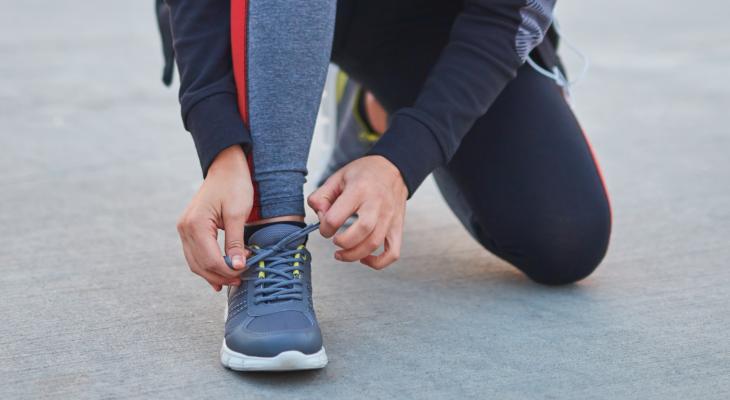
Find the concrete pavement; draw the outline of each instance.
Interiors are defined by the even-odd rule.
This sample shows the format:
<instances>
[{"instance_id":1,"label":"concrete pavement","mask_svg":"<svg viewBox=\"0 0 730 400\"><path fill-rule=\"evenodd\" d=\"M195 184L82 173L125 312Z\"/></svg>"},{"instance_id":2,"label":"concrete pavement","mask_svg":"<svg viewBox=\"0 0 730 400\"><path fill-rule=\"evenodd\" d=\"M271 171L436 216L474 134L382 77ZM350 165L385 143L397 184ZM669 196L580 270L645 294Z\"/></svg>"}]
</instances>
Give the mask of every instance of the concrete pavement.
<instances>
[{"instance_id":1,"label":"concrete pavement","mask_svg":"<svg viewBox=\"0 0 730 400\"><path fill-rule=\"evenodd\" d=\"M402 261L381 273L332 260L333 245L313 235L315 301L331 363L322 371L281 374L241 374L221 369L218 360L224 299L186 269L174 223L201 180L192 141L182 129L175 92L160 86L161 59L151 1L97 2L0 1L0 284L0 398L276 398L723 399L730 398L730 136L727 121L730 104L730 28L726 25L730 7L727 1L597 1L563 2L558 11L565 34L592 58L591 73L575 91L576 109L603 165L614 208L614 234L610 252L597 274L572 287L548 288L531 283L510 266L485 252L460 228L430 180L410 203ZM313 177L325 157L323 137L318 137L312 151Z\"/></svg>"}]
</instances>

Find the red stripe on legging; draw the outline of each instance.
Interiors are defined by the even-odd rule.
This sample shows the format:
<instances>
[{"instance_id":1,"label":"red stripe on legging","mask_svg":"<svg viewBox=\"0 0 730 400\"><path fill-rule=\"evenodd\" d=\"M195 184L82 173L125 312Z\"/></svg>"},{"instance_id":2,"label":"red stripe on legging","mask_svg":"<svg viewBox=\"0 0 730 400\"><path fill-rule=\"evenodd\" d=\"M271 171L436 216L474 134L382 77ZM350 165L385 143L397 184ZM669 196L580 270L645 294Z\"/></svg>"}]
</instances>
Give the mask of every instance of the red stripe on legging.
<instances>
[{"instance_id":1,"label":"red stripe on legging","mask_svg":"<svg viewBox=\"0 0 730 400\"><path fill-rule=\"evenodd\" d=\"M582 127L579 127L583 135L585 142L586 143L595 166L605 194L608 205L609 211L609 219L613 225L613 213L610 195L609 195L606 183L602 169L597 159L596 154L591 143Z\"/></svg>"},{"instance_id":2,"label":"red stripe on legging","mask_svg":"<svg viewBox=\"0 0 730 400\"><path fill-rule=\"evenodd\" d=\"M238 106L239 112L246 127L250 129L250 122L248 104L248 68L247 49L248 13L248 0L231 0L231 37L232 55L234 78L236 83ZM258 185L254 180L253 206L248 221L251 222L261 219L260 210L260 202ZM252 159L253 155L251 151L247 156L247 160L252 177L253 175L254 167Z\"/></svg>"}]
</instances>

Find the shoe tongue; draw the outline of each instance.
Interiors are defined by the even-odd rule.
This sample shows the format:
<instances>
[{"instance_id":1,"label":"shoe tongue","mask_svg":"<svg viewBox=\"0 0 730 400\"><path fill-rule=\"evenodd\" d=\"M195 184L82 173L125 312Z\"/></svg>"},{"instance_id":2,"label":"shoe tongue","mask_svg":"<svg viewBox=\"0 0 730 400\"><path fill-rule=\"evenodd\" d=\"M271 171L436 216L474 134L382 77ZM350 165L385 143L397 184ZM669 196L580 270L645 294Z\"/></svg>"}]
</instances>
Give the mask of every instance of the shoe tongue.
<instances>
[{"instance_id":1,"label":"shoe tongue","mask_svg":"<svg viewBox=\"0 0 730 400\"><path fill-rule=\"evenodd\" d=\"M296 231L301 229L295 225L280 223L269 225L258 230L251 235L248 241L248 245L256 245L262 248L273 246L282 239ZM286 246L289 248L295 248L305 242L306 236L293 241Z\"/></svg>"}]
</instances>

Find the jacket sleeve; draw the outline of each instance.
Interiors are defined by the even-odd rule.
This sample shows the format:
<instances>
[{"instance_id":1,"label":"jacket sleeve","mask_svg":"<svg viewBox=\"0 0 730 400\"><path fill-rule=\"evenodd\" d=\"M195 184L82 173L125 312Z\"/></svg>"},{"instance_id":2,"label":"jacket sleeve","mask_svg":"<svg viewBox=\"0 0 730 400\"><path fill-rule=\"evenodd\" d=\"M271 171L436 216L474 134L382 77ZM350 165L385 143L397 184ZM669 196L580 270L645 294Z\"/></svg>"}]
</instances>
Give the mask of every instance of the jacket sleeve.
<instances>
[{"instance_id":1,"label":"jacket sleeve","mask_svg":"<svg viewBox=\"0 0 730 400\"><path fill-rule=\"evenodd\" d=\"M169 9L174 52L180 75L180 99L183 124L193 137L204 176L215 157L225 148L238 144L248 149L251 143L250 133L244 124L237 107L236 89L232 67L230 28L230 0L164 0Z\"/></svg>"},{"instance_id":2,"label":"jacket sleeve","mask_svg":"<svg viewBox=\"0 0 730 400\"><path fill-rule=\"evenodd\" d=\"M389 129L368 154L385 156L400 169L411 196L431 171L447 163L455 153L462 139L477 119L485 113L509 81L515 77L518 69L524 62L530 51L541 42L552 21L552 11L556 0L466 0L464 9L454 22L449 41L432 69L413 106L399 110L391 117Z\"/></svg>"}]
</instances>

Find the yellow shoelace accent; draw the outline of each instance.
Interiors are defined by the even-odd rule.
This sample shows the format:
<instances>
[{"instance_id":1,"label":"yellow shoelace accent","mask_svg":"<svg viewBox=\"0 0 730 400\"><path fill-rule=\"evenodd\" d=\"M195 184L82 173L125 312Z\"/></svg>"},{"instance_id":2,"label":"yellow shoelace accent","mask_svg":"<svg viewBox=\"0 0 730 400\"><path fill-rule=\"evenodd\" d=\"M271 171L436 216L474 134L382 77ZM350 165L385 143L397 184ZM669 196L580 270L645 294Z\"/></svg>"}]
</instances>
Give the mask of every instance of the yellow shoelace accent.
<instances>
[{"instance_id":1,"label":"yellow shoelace accent","mask_svg":"<svg viewBox=\"0 0 730 400\"><path fill-rule=\"evenodd\" d=\"M299 278L301 278L300 274L300 270L296 269L293 272L294 277ZM306 260L306 256L302 256L301 253L296 253L298 254L295 254L294 258L299 259L301 256L302 260ZM302 250L306 246L302 245L297 246L297 250ZM297 261L298 262L294 262L293 267L297 267L301 264Z\"/></svg>"},{"instance_id":2,"label":"yellow shoelace accent","mask_svg":"<svg viewBox=\"0 0 730 400\"><path fill-rule=\"evenodd\" d=\"M265 267L265 263L262 259L258 264L258 268L260 269ZM261 279L265 278L265 272L263 271L259 271L258 274L258 278L262 278ZM256 245L254 245L250 246L256 249L260 249L260 247Z\"/></svg>"}]
</instances>

